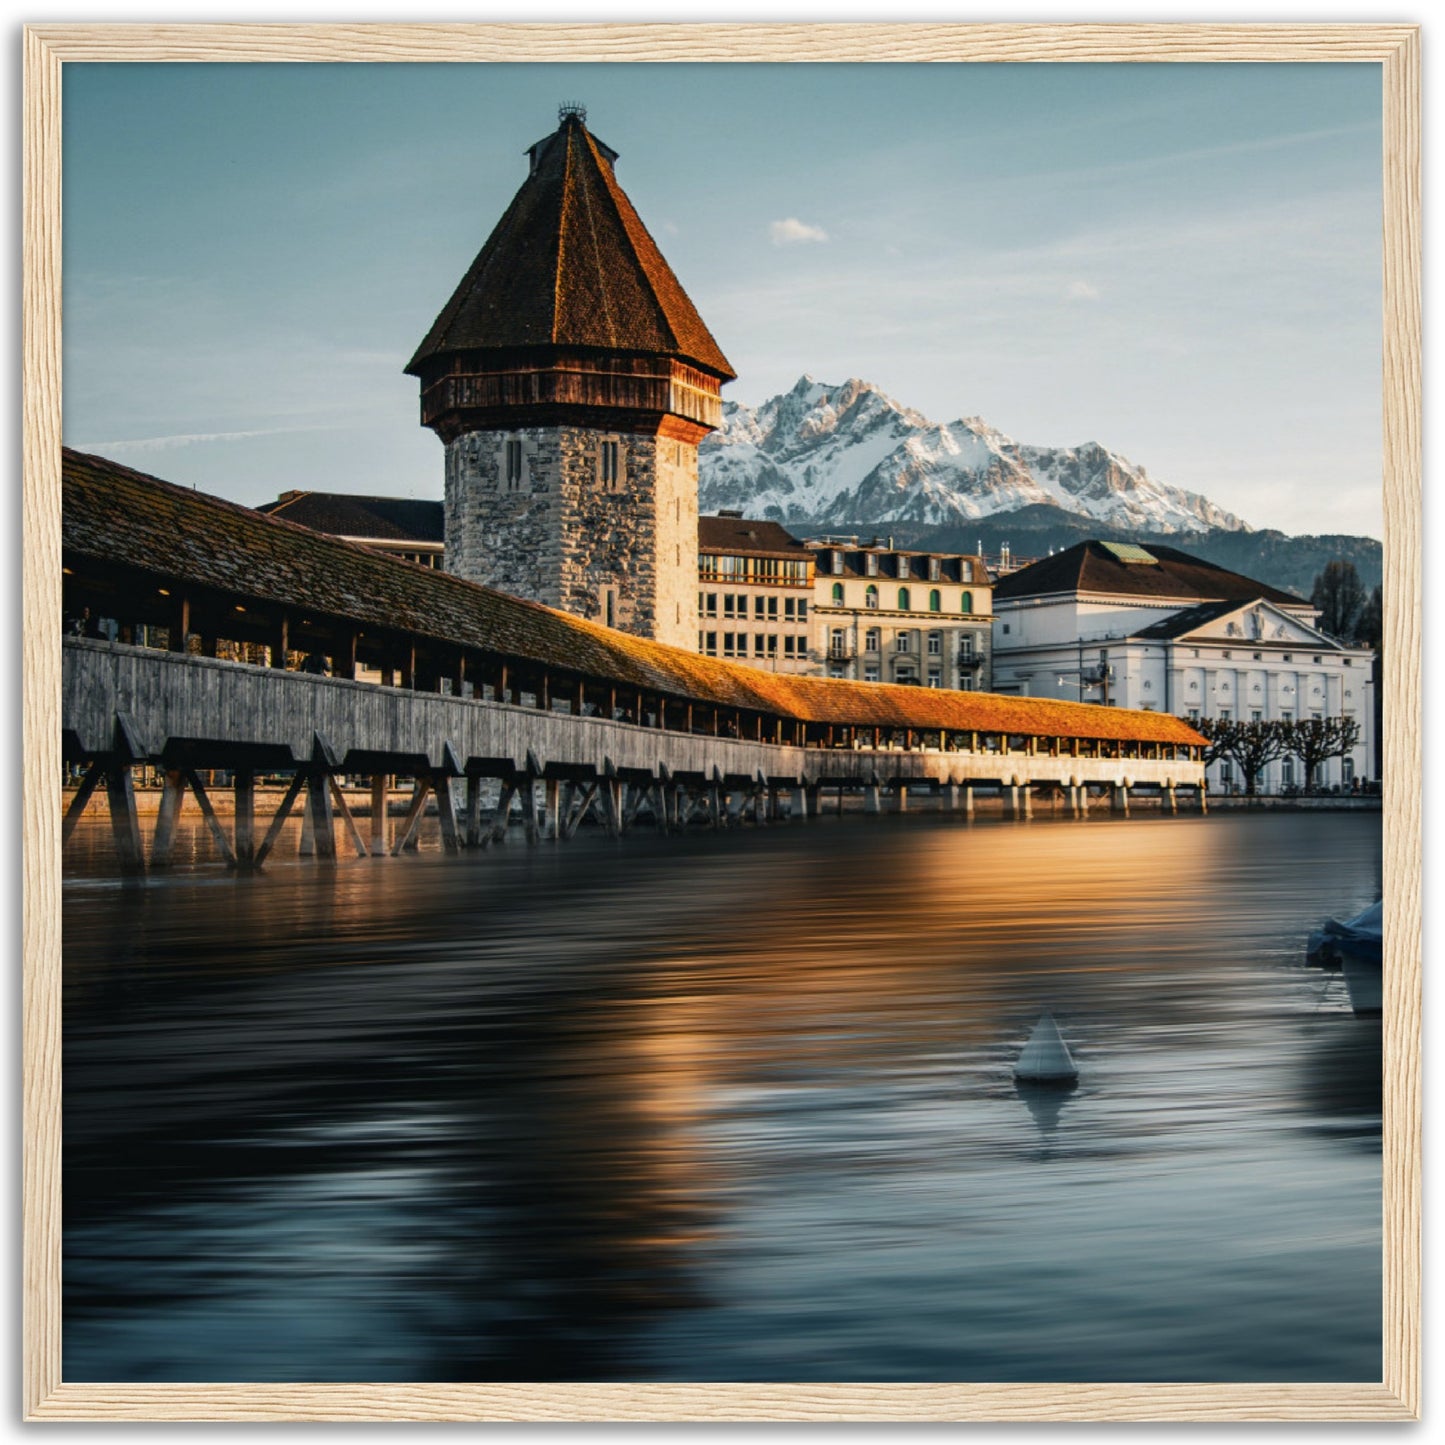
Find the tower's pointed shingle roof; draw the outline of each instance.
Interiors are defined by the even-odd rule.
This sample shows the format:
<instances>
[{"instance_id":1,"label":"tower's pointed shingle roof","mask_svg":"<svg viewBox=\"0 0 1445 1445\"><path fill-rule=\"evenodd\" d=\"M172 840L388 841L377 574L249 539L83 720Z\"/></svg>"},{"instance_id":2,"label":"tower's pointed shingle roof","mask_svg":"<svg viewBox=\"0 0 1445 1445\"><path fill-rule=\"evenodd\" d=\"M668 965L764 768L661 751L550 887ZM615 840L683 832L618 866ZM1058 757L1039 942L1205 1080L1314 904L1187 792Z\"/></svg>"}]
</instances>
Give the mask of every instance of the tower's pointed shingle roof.
<instances>
[{"instance_id":1,"label":"tower's pointed shingle roof","mask_svg":"<svg viewBox=\"0 0 1445 1445\"><path fill-rule=\"evenodd\" d=\"M530 149L531 172L405 370L415 376L432 357L458 351L557 346L648 353L679 358L727 380L735 374L615 178L612 163L617 154L589 133L580 115L567 112L557 131Z\"/></svg>"}]
</instances>

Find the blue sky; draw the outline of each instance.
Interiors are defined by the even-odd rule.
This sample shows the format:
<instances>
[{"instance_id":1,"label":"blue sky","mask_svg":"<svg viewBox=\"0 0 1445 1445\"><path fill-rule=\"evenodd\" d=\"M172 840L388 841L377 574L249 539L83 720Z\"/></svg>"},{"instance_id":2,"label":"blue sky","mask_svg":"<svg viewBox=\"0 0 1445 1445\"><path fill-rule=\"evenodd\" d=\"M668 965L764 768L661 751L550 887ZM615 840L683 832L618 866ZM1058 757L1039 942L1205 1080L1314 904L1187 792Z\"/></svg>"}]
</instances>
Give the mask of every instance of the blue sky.
<instances>
[{"instance_id":1,"label":"blue sky","mask_svg":"<svg viewBox=\"0 0 1445 1445\"><path fill-rule=\"evenodd\" d=\"M1257 526L1380 534L1380 91L1376 67L1219 65L69 66L65 78L65 440L246 503L292 487L440 496L441 445L417 424L416 384L400 370L525 175L524 148L553 128L559 101L585 102L593 130L621 153L617 174L740 375L725 394L756 403L808 373L831 382L859 375L939 421L977 414L1026 443L1060 446L1098 439L1167 481L1201 491Z\"/></svg>"}]
</instances>

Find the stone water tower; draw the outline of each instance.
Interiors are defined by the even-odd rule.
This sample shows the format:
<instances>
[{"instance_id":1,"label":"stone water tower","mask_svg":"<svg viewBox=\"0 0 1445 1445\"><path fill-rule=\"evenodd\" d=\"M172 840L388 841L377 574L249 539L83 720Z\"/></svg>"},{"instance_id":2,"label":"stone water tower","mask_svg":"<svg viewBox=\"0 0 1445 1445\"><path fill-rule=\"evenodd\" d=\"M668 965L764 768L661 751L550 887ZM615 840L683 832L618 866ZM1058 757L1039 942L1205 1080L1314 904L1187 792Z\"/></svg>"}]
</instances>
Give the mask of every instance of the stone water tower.
<instances>
[{"instance_id":1,"label":"stone water tower","mask_svg":"<svg viewBox=\"0 0 1445 1445\"><path fill-rule=\"evenodd\" d=\"M720 386L735 374L614 177L615 153L588 131L581 107L564 106L557 131L530 148L527 178L405 370L420 379L422 420L445 444L445 565L458 575L650 638L697 648L697 444L721 419Z\"/></svg>"}]
</instances>

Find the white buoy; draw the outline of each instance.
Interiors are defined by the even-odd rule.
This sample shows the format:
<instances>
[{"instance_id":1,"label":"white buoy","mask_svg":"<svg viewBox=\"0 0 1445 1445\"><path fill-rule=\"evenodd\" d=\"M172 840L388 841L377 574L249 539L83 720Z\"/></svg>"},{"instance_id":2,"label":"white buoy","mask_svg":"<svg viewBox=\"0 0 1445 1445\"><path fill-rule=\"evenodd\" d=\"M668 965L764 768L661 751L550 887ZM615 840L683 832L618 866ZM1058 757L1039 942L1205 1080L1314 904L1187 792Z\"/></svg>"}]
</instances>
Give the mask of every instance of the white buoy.
<instances>
[{"instance_id":1,"label":"white buoy","mask_svg":"<svg viewBox=\"0 0 1445 1445\"><path fill-rule=\"evenodd\" d=\"M1063 1084L1077 1082L1078 1071L1051 1014L1046 1012L1040 1019L1021 1054L1015 1068L1015 1079L1024 1082Z\"/></svg>"}]
</instances>

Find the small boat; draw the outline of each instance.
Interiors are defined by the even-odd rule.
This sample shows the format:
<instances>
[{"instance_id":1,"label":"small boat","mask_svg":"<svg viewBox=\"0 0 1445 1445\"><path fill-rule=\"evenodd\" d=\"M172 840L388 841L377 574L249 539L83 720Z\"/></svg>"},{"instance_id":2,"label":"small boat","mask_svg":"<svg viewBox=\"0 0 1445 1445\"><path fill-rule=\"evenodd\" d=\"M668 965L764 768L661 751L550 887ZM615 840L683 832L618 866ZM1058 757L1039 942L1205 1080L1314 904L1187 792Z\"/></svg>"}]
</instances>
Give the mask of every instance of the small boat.
<instances>
[{"instance_id":1,"label":"small boat","mask_svg":"<svg viewBox=\"0 0 1445 1445\"><path fill-rule=\"evenodd\" d=\"M1058 1086L1071 1086L1077 1082L1078 1070L1051 1014L1046 1012L1035 1027L1017 1062L1014 1075L1017 1082Z\"/></svg>"},{"instance_id":2,"label":"small boat","mask_svg":"<svg viewBox=\"0 0 1445 1445\"><path fill-rule=\"evenodd\" d=\"M1381 1015L1383 990L1383 916L1381 900L1349 920L1328 920L1323 927L1310 935L1307 945L1307 956L1309 961L1342 969L1354 1012L1361 1016L1372 1017Z\"/></svg>"},{"instance_id":3,"label":"small boat","mask_svg":"<svg viewBox=\"0 0 1445 1445\"><path fill-rule=\"evenodd\" d=\"M1338 965L1347 953L1366 962L1372 961L1379 967L1382 962L1383 935L1382 901L1378 901L1350 920L1329 919L1322 928L1309 934L1306 953L1310 962Z\"/></svg>"}]
</instances>

